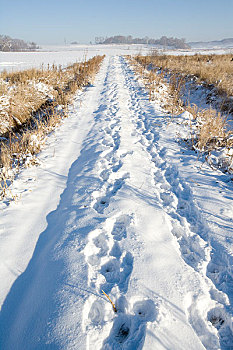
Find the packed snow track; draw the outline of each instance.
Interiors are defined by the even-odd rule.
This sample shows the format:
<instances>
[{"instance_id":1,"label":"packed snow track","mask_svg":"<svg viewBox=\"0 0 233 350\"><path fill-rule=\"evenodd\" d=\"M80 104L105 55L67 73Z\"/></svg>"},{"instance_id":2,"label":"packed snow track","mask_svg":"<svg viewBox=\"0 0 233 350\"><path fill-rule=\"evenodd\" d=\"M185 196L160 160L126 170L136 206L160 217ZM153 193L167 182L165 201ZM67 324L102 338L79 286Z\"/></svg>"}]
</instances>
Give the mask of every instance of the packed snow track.
<instances>
[{"instance_id":1,"label":"packed snow track","mask_svg":"<svg viewBox=\"0 0 233 350\"><path fill-rule=\"evenodd\" d=\"M106 57L93 85L87 87L81 96L77 95L73 110L53 138L54 149L49 146L41 154L42 164L34 170L26 169L18 180L22 184L27 172L34 172L35 184L27 194L22 193L19 203L13 203L2 210L0 232L0 248L3 259L0 266L0 277L2 281L0 323L0 349L7 350L62 349L119 350L163 350L202 350L233 349L232 306L233 292L232 253L214 237L214 232L222 226L214 227L201 209L190 184L176 160L183 154L187 161L191 161L177 143L169 140L171 119L148 100L148 96L123 57ZM228 226L221 224L232 234L232 222L226 218ZM102 291L109 295L116 308L116 312Z\"/></svg>"}]
</instances>

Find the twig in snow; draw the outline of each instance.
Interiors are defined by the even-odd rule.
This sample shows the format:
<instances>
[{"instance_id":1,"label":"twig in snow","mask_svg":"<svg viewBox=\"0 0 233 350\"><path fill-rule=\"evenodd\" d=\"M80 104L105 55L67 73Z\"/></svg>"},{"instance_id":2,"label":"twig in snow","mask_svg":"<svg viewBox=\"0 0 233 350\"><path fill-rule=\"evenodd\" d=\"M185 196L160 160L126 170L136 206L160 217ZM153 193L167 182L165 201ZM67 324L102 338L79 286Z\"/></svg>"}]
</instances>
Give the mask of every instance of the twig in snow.
<instances>
[{"instance_id":1,"label":"twig in snow","mask_svg":"<svg viewBox=\"0 0 233 350\"><path fill-rule=\"evenodd\" d=\"M117 313L117 310L115 305L107 294L102 290L102 293L107 297L110 302L115 313Z\"/></svg>"}]
</instances>

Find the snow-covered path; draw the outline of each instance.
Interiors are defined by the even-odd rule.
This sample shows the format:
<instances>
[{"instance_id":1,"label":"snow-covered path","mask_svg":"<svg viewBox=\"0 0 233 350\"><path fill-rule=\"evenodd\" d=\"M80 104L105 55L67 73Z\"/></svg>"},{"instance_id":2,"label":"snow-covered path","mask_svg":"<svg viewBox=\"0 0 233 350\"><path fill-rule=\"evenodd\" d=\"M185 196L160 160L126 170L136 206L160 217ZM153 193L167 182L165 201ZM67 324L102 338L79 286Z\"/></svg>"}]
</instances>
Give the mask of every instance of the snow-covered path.
<instances>
[{"instance_id":1,"label":"snow-covered path","mask_svg":"<svg viewBox=\"0 0 233 350\"><path fill-rule=\"evenodd\" d=\"M1 249L7 258L7 269L5 264L0 270L1 280L5 281L1 297L3 302L0 314L0 348L24 350L39 349L142 349L150 350L233 349L232 324L227 293L228 284L224 294L215 279L211 277L210 263L214 256L211 252L212 242L217 243L210 238L208 223L195 201L192 189L180 174L177 165L172 164L172 157L177 155L178 146L166 139L169 122L148 100L147 95L122 57L115 56L106 58L96 79L95 86L88 88L82 97L83 103L61 129L64 140L54 140L58 148L53 164L50 160L49 178L44 178L44 169L37 169L38 174L37 187L22 200L25 204L19 215L17 204L3 211L4 229L14 213L15 221L9 234L0 236ZM232 255L226 253L228 264L225 272L228 279L232 278L231 261ZM110 296L116 305L117 314L101 292L102 290ZM15 271L19 265L25 272L9 275L9 270ZM50 184L51 176L56 170L57 177ZM19 227L20 238L12 231ZM30 217L30 202L34 209Z\"/></svg>"}]
</instances>

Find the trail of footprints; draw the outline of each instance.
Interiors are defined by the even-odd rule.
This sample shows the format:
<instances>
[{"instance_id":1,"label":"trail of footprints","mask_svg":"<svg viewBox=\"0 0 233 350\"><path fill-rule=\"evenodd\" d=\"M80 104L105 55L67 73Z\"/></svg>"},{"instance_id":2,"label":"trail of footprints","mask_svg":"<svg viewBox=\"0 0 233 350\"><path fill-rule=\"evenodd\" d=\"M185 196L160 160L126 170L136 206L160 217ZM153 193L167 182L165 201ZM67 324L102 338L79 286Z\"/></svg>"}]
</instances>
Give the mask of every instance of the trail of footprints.
<instances>
[{"instance_id":1,"label":"trail of footprints","mask_svg":"<svg viewBox=\"0 0 233 350\"><path fill-rule=\"evenodd\" d=\"M127 234L127 227L129 226L132 219L130 215L122 215L116 219L110 234L109 236L107 229L102 228L98 229L90 234L88 243L85 249L85 252L90 273L89 278L90 286L93 287L100 292L103 290L108 294L112 291L113 288L117 286L121 292L126 292L130 275L133 267L133 257L130 252L123 251L119 244L121 239L126 238Z\"/></svg>"},{"instance_id":2,"label":"trail of footprints","mask_svg":"<svg viewBox=\"0 0 233 350\"><path fill-rule=\"evenodd\" d=\"M172 225L172 233L176 238L184 261L205 278L206 274L220 290L225 278L232 278L230 273L227 269L227 261L223 262L222 267L210 253L208 243L208 226L203 220L198 208L193 200L190 188L179 177L177 169L171 166L165 161L166 149L161 149L158 145L159 134L153 121L153 113L149 119L150 112L141 106L141 102L137 90L132 84L132 78L130 74L126 75L126 87L131 91L131 99L128 103L129 110L133 111L135 118L135 128L142 144L147 150L152 160L152 184L161 205L170 217ZM134 301L128 305L125 296L133 267L133 255L122 248L122 242L127 236L127 231L133 222L133 215L126 214L104 219L104 223L96 230L89 234L89 240L84 251L89 269L89 287L100 295L102 289L107 293L115 296L115 303L118 311L107 339L97 347L105 350L116 348L133 348L138 349L143 345L146 329L146 322L156 320L156 311L154 303L150 300ZM99 164L99 176L102 181L102 188L93 194L93 208L98 214L103 216L113 198L124 184L129 174L120 172L124 157L133 152L128 151L118 157L120 144L120 115L117 101L116 84L111 84L105 92L110 100L109 107L104 105L100 108L107 124L103 131L104 136L102 142L103 150ZM84 308L83 325L84 332L88 331L89 342L90 346L98 343L97 339L112 318L112 310L102 297L89 296ZM208 311L207 318L218 330L222 345L227 347L232 340L232 332L230 328L230 317L221 305L224 298L223 293L213 286L210 292L212 298L218 302L220 306ZM191 324L193 315L198 312L198 306L193 302L189 311ZM123 70L126 66L122 60ZM111 76L107 76L110 81Z\"/></svg>"},{"instance_id":3,"label":"trail of footprints","mask_svg":"<svg viewBox=\"0 0 233 350\"><path fill-rule=\"evenodd\" d=\"M138 131L140 141L146 148L154 165L152 172L154 178L153 183L159 201L171 219L172 225L172 232L179 244L181 254L185 262L205 277L207 275L218 289L213 286L210 291L211 297L219 303L217 307L208 312L207 318L218 331L219 333L221 345L228 349L233 343L233 333L231 327L231 317L220 303L227 301L221 290L230 292L225 287L225 282L233 286L233 271L226 256L221 258L210 254L208 243L208 227L202 218L200 212L193 199L191 189L179 178L179 174L175 166L171 166L165 161L167 152L165 148L160 149L158 143L159 135L159 131L153 123L153 112L151 118L148 118L150 112L149 110L145 119L144 115L146 108L140 108L139 100L135 86L132 86L132 78L127 78L126 84L131 92L131 100L128 107L135 110L135 126ZM190 312L190 318L193 313L197 313L198 306L196 304ZM121 63L125 68L125 62Z\"/></svg>"},{"instance_id":4,"label":"trail of footprints","mask_svg":"<svg viewBox=\"0 0 233 350\"><path fill-rule=\"evenodd\" d=\"M98 297L91 295L86 302L83 311L83 331L88 334L87 348L92 348L94 343L99 348L106 350L116 348L124 344L124 349L132 348L133 344L135 349L139 349L144 341L146 329L146 323L155 319L156 315L155 303L150 300L133 300L129 305L124 295L127 293L130 278L133 268L134 259L131 253L122 248L122 241L127 238L127 231L134 220L134 215L129 213L109 218L104 217L103 222L100 227L89 234L88 238L88 242L85 247L84 252L88 266L89 278L89 288L96 293ZM114 197L124 184L126 180L131 175L120 171L123 164L123 160L128 154L132 154L132 151L127 151L123 153L118 153L120 145L120 119L121 117L118 105L116 89L117 85L111 82L111 75L107 75L106 81L109 85L109 89L106 89L102 94L107 94L108 106L104 105L100 106L98 118L104 118L106 127L102 130L103 134L102 142L103 150L100 156L99 167L99 177L102 181L102 188L92 194L93 198L92 206L98 215L104 215ZM114 300L117 310L117 314L114 319L112 328L109 331L109 336L105 339L103 344L98 344L98 339L103 328L111 323L113 316L113 311L110 304L106 302L106 298L101 296L103 291L114 296Z\"/></svg>"},{"instance_id":5,"label":"trail of footprints","mask_svg":"<svg viewBox=\"0 0 233 350\"><path fill-rule=\"evenodd\" d=\"M89 285L91 289L97 291L100 297L102 289L108 294L114 295L114 300L117 310L117 314L113 321L113 325L108 337L104 341L104 343L98 345L104 350L117 348L124 343L124 349L131 349L133 345L135 349L139 349L144 341L147 322L156 320L156 311L154 302L150 300L136 300L129 305L124 295L126 294L131 273L132 273L134 260L132 254L121 248L121 241L127 238L127 230L133 221L133 215L125 214L108 220L102 227L89 234L89 241L85 248L84 252L89 269ZM113 310L105 300L91 296L87 301L84 310L84 331L88 333L90 349L93 345L103 329L113 318ZM108 233L111 226L110 234Z\"/></svg>"}]
</instances>

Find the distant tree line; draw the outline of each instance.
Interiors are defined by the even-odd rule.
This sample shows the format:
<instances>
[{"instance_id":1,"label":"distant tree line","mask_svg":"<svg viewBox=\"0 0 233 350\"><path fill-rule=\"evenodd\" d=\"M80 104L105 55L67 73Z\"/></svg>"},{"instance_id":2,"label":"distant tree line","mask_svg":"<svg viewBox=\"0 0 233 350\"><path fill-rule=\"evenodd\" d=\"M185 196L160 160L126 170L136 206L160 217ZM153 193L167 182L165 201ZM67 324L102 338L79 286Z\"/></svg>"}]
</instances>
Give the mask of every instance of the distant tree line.
<instances>
[{"instance_id":1,"label":"distant tree line","mask_svg":"<svg viewBox=\"0 0 233 350\"><path fill-rule=\"evenodd\" d=\"M9 36L4 35L0 35L0 51L6 51L4 52L13 51L34 51L39 48L35 42L30 42L28 43L20 39L13 39Z\"/></svg>"},{"instance_id":2,"label":"distant tree line","mask_svg":"<svg viewBox=\"0 0 233 350\"><path fill-rule=\"evenodd\" d=\"M163 36L159 39L152 39L148 37L140 38L134 38L130 35L128 36L116 35L118 36L108 37L110 38L96 37L95 40L96 44L145 44L156 45L160 45L164 47L171 47L179 49L189 49L190 47L185 41L184 37L180 39L171 37L169 38L165 36Z\"/></svg>"}]
</instances>

